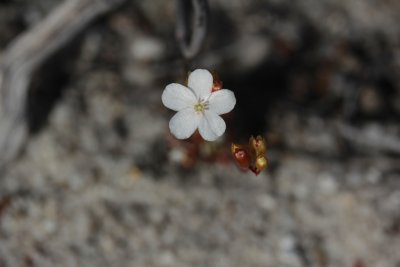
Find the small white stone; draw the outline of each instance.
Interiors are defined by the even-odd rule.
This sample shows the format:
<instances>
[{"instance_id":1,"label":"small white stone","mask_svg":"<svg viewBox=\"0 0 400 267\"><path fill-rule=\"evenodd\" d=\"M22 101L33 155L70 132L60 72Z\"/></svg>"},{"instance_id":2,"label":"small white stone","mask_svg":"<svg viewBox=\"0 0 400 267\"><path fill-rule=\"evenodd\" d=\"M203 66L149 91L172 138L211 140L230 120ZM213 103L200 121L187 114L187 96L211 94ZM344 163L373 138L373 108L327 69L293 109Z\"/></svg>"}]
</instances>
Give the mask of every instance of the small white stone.
<instances>
[{"instance_id":1,"label":"small white stone","mask_svg":"<svg viewBox=\"0 0 400 267\"><path fill-rule=\"evenodd\" d=\"M132 55L134 59L143 61L150 60L154 60L159 58L163 55L164 51L164 47L160 41L154 38L146 37L141 37L143 38L139 38L135 39L135 40L131 46L130 50Z\"/></svg>"},{"instance_id":2,"label":"small white stone","mask_svg":"<svg viewBox=\"0 0 400 267\"><path fill-rule=\"evenodd\" d=\"M162 266L173 266L175 263L176 262L175 257L170 251L163 251L159 256L159 261Z\"/></svg>"},{"instance_id":3,"label":"small white stone","mask_svg":"<svg viewBox=\"0 0 400 267\"><path fill-rule=\"evenodd\" d=\"M49 234L53 233L56 229L56 225L55 221L51 220L46 220L43 224L43 228L45 232Z\"/></svg>"},{"instance_id":4,"label":"small white stone","mask_svg":"<svg viewBox=\"0 0 400 267\"><path fill-rule=\"evenodd\" d=\"M291 236L287 236L289 235L285 236L280 240L280 241L279 245L281 250L284 251L290 251L294 248L295 244L295 239Z\"/></svg>"},{"instance_id":5,"label":"small white stone","mask_svg":"<svg viewBox=\"0 0 400 267\"><path fill-rule=\"evenodd\" d=\"M366 180L371 183L373 184L378 183L382 175L381 171L375 168L371 168L366 175Z\"/></svg>"},{"instance_id":6,"label":"small white stone","mask_svg":"<svg viewBox=\"0 0 400 267\"><path fill-rule=\"evenodd\" d=\"M267 211L271 211L275 210L276 206L276 202L271 196L267 195L261 195L257 197L257 200L256 200L259 207Z\"/></svg>"},{"instance_id":7,"label":"small white stone","mask_svg":"<svg viewBox=\"0 0 400 267\"><path fill-rule=\"evenodd\" d=\"M324 174L319 177L319 188L322 194L324 194L328 195L333 193L336 192L338 187L337 182L336 182L334 177L333 177L329 174Z\"/></svg>"},{"instance_id":8,"label":"small white stone","mask_svg":"<svg viewBox=\"0 0 400 267\"><path fill-rule=\"evenodd\" d=\"M174 148L175 149L171 149L171 151L169 153L169 158L171 162L177 163L181 163L183 162L185 158L185 154L183 150L182 149Z\"/></svg>"}]
</instances>

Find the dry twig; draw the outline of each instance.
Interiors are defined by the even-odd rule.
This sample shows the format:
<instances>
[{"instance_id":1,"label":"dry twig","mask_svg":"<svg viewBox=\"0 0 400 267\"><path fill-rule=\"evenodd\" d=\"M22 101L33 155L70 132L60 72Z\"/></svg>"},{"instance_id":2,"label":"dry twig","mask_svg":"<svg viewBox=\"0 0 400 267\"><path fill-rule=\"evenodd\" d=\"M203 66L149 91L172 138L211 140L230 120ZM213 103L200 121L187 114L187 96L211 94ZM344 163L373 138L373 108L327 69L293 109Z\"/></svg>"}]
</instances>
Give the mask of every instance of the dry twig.
<instances>
[{"instance_id":1,"label":"dry twig","mask_svg":"<svg viewBox=\"0 0 400 267\"><path fill-rule=\"evenodd\" d=\"M400 154L400 140L398 137L388 134L384 132L383 128L371 126L363 129L359 129L352 126L343 124L338 124L338 132L342 138L350 142L354 145L362 147L370 148L375 150L380 151L388 152L396 154Z\"/></svg>"},{"instance_id":2,"label":"dry twig","mask_svg":"<svg viewBox=\"0 0 400 267\"><path fill-rule=\"evenodd\" d=\"M177 10L176 33L177 37L181 50L183 54L186 59L190 59L194 57L199 51L204 41L207 32L208 16L208 7L207 0L177 0Z\"/></svg>"},{"instance_id":3,"label":"dry twig","mask_svg":"<svg viewBox=\"0 0 400 267\"><path fill-rule=\"evenodd\" d=\"M52 12L49 16L36 26L27 32L18 37L0 56L0 167L14 158L20 149L27 136L27 123L25 114L27 93L33 71L35 70L56 51L61 48L97 17L111 10L125 0L65 0L61 5Z\"/></svg>"}]
</instances>

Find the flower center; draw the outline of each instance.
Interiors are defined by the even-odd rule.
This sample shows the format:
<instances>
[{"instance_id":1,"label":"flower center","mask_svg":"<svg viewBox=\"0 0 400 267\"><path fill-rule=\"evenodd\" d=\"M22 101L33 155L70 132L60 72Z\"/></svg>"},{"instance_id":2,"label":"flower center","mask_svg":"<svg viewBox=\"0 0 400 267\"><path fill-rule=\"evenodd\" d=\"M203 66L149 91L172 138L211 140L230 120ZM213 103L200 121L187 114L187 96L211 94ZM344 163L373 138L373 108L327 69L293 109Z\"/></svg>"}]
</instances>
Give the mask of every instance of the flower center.
<instances>
[{"instance_id":1,"label":"flower center","mask_svg":"<svg viewBox=\"0 0 400 267\"><path fill-rule=\"evenodd\" d=\"M209 102L204 100L199 100L194 106L194 110L198 113L202 113L205 111L203 110L208 110L209 104Z\"/></svg>"}]
</instances>

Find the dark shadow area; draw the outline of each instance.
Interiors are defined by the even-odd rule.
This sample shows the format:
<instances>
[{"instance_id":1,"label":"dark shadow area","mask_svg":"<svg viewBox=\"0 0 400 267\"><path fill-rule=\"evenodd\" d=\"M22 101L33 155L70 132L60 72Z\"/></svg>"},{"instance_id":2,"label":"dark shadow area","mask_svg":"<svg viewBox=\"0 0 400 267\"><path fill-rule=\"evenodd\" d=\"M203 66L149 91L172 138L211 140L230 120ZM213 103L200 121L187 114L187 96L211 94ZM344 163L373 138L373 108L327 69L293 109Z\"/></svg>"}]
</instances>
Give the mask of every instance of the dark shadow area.
<instances>
[{"instance_id":1,"label":"dark shadow area","mask_svg":"<svg viewBox=\"0 0 400 267\"><path fill-rule=\"evenodd\" d=\"M28 120L28 126L30 134L36 135L47 123L49 115L62 96L71 78L72 69L78 55L82 37L80 37L70 43L68 46L56 53L34 73L31 85L29 89L27 101L27 108L26 112Z\"/></svg>"},{"instance_id":2,"label":"dark shadow area","mask_svg":"<svg viewBox=\"0 0 400 267\"><path fill-rule=\"evenodd\" d=\"M76 69L82 57L87 56L82 54L82 46L86 37L91 31L95 32L102 28L100 37L102 41L97 51L92 57L92 62L82 71L89 71L87 68L98 69L107 69L118 72L120 67L121 58L120 47L118 36L110 27L103 27L107 22L108 17L103 16L96 21L93 25L78 35L64 48L55 53L33 74L33 78L29 90L27 101L27 108L26 112L28 121L29 132L34 135L46 126L49 117L54 107L62 97L65 90L72 79L76 79L84 73L76 73ZM120 122L116 122L115 126L119 131L122 136L124 133Z\"/></svg>"},{"instance_id":3,"label":"dark shadow area","mask_svg":"<svg viewBox=\"0 0 400 267\"><path fill-rule=\"evenodd\" d=\"M286 43L282 40L277 39L273 40L273 45L271 55L260 65L255 69L250 72L240 75L229 77L229 87L236 88L235 93L237 97L237 104L235 114L235 121L236 125L235 130L235 135L240 139L245 139L251 135L263 133L267 130L268 124L265 123L266 119L277 103L286 100L286 105L296 108L296 106L300 108L300 103L296 104L296 100L291 95L291 82L295 76L303 73L308 76L313 67L306 58L313 52L314 47L318 44L319 40L318 33L310 25L304 27L302 38L302 44L295 50L289 49ZM307 100L313 97L311 89Z\"/></svg>"},{"instance_id":4,"label":"dark shadow area","mask_svg":"<svg viewBox=\"0 0 400 267\"><path fill-rule=\"evenodd\" d=\"M21 12L17 12L11 0L2 0L0 3L0 49L6 48L13 38L17 36L22 32L28 28ZM20 9L22 9L24 5L20 3L18 7Z\"/></svg>"}]
</instances>

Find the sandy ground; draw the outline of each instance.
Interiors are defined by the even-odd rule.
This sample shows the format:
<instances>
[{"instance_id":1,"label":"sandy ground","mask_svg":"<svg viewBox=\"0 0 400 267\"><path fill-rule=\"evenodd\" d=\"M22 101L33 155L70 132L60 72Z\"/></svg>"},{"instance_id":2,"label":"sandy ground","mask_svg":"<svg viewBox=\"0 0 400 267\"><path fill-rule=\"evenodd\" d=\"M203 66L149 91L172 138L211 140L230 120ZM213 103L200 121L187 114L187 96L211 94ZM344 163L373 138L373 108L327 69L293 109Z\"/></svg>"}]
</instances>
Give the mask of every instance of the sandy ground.
<instances>
[{"instance_id":1,"label":"sandy ground","mask_svg":"<svg viewBox=\"0 0 400 267\"><path fill-rule=\"evenodd\" d=\"M144 1L115 12L87 30L79 40L39 71L32 98L32 135L25 149L0 178L0 266L142 266L263 267L331 266L336 267L400 267L400 182L399 151L396 146L400 131L398 123L399 79L399 28L395 15L399 8L397 1L301 1L290 8L290 1L266 1L266 6L256 1L217 1L212 4L214 33L230 25L235 32L220 41L212 34L205 51L193 65L220 69L225 84L237 94L238 103L225 138L219 145L219 150L229 152L231 138L243 142L249 133L266 135L269 145L270 168L259 175L239 171L231 160L221 162L200 160L190 168L182 167L168 140L168 121L172 114L162 106L160 96L165 84L181 80L179 52L170 38L173 33L173 6L156 0L153 4ZM262 87L278 89L286 81L283 95L265 89L260 96L270 109L257 109L262 118L253 118L252 103L259 103L253 97ZM308 45L303 40L304 25L312 25L318 40ZM25 3L24 8L33 12L39 19L52 9ZM4 45L18 32L18 28L5 32L0 30ZM8 6L0 7L2 13L20 7L11 1ZM271 78L275 67L284 74L269 84ZM136 7L146 16L138 19L132 15ZM357 133L343 130L343 125L360 129ZM260 80L254 73L266 73L266 80ZM156 23L159 17L165 18L166 23ZM386 94L385 87L395 88ZM45 113L44 117L33 115Z\"/></svg>"}]
</instances>

